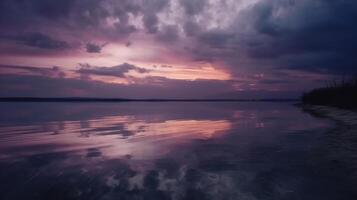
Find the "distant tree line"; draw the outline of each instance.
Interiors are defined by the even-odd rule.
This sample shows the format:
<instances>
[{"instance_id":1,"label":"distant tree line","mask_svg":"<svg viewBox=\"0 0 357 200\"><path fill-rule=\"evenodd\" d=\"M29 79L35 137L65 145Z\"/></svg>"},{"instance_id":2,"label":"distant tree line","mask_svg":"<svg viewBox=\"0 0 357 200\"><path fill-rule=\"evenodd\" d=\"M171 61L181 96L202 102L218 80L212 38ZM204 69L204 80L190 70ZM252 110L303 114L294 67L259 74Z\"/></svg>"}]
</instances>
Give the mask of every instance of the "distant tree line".
<instances>
[{"instance_id":1,"label":"distant tree line","mask_svg":"<svg viewBox=\"0 0 357 200\"><path fill-rule=\"evenodd\" d=\"M303 94L302 99L303 103L307 104L322 105L331 106L350 109L357 109L357 75L352 78L347 78L343 77L339 80L335 80L327 82L325 87L315 89L309 92Z\"/></svg>"}]
</instances>

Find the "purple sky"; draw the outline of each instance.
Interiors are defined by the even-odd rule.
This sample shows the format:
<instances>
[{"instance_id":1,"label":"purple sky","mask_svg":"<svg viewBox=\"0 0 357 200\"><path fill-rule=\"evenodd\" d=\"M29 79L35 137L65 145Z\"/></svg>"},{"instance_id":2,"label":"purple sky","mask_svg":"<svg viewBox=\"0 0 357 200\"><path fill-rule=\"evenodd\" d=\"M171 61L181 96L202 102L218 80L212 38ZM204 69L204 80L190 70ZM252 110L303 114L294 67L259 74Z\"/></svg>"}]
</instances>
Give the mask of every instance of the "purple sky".
<instances>
[{"instance_id":1,"label":"purple sky","mask_svg":"<svg viewBox=\"0 0 357 200\"><path fill-rule=\"evenodd\" d=\"M357 28L354 24L357 17L357 2L344 0L159 0L0 0L0 96L33 96L47 97L70 96L93 97L156 98L286 98L297 97L304 91L324 85L326 81L346 75L351 75L357 72L357 60L354 55L357 50Z\"/></svg>"}]
</instances>

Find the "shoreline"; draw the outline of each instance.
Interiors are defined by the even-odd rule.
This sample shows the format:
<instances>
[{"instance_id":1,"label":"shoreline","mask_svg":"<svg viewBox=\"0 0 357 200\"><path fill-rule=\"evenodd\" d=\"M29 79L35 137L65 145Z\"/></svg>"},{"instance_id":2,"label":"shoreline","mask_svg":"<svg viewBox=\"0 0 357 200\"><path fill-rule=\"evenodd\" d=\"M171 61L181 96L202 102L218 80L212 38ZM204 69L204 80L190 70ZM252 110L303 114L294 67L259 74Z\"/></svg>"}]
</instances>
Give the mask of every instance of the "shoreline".
<instances>
[{"instance_id":1,"label":"shoreline","mask_svg":"<svg viewBox=\"0 0 357 200\"><path fill-rule=\"evenodd\" d=\"M320 150L319 156L321 156L321 159L325 160L331 164L336 168L331 170L339 170L354 184L352 185L357 185L357 112L333 107L326 106L308 105L301 105L302 110L316 117L321 118L327 119L335 122L335 127L327 131L323 136L322 146Z\"/></svg>"},{"instance_id":2,"label":"shoreline","mask_svg":"<svg viewBox=\"0 0 357 200\"><path fill-rule=\"evenodd\" d=\"M357 112L351 110L333 107L328 106L314 105L308 105L302 104L300 107L305 111L317 117L330 119L331 120L337 122L338 125L347 126L355 126L357 129Z\"/></svg>"}]
</instances>

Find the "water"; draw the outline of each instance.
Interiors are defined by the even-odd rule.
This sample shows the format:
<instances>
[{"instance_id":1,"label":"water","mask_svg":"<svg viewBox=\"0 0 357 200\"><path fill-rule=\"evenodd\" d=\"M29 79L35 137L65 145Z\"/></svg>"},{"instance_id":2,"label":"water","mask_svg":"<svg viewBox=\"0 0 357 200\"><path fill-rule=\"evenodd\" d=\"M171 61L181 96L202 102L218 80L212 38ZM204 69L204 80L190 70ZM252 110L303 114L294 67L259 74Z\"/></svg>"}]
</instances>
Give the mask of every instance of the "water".
<instances>
[{"instance_id":1,"label":"water","mask_svg":"<svg viewBox=\"0 0 357 200\"><path fill-rule=\"evenodd\" d=\"M0 199L86 199L150 199L154 200L167 199L253 199L354 199L353 188L346 178L343 169L337 167L325 157L326 132L335 126L333 122L313 117L290 103L272 103L176 102L133 102L129 103L0 103Z\"/></svg>"}]
</instances>

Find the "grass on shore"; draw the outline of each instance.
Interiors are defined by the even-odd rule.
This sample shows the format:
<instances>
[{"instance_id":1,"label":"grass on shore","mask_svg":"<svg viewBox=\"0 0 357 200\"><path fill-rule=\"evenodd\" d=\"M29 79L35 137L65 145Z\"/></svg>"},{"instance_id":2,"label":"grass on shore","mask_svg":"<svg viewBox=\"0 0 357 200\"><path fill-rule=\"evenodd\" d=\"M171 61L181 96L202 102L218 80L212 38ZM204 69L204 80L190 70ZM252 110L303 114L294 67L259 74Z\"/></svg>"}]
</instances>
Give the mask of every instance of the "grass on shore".
<instances>
[{"instance_id":1,"label":"grass on shore","mask_svg":"<svg viewBox=\"0 0 357 200\"><path fill-rule=\"evenodd\" d=\"M326 87L318 88L311 91L303 94L302 98L302 102L306 104L321 105L332 106L341 108L352 109L357 109L357 77L348 80L334 81L330 82Z\"/></svg>"}]
</instances>

